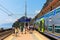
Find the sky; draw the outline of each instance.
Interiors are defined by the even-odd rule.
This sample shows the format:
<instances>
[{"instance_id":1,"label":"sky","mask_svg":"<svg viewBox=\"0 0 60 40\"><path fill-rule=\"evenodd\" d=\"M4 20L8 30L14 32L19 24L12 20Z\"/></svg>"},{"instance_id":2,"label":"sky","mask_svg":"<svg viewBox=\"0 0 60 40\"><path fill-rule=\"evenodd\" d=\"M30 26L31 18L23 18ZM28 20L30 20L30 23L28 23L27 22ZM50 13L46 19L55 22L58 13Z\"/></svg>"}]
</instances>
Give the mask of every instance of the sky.
<instances>
[{"instance_id":1,"label":"sky","mask_svg":"<svg viewBox=\"0 0 60 40\"><path fill-rule=\"evenodd\" d=\"M25 14L25 1L27 1L27 17L31 18L29 17L33 18L40 12L43 6L46 1L47 0L0 0L0 25L0 29L2 26L1 25L3 25L3 23L5 27L5 24L10 24L13 23L18 19L25 15L24 12ZM13 14L13 15L10 14L14 13ZM8 16L8 14L9 14L9 15ZM9 16L10 15L12 16Z\"/></svg>"}]
</instances>

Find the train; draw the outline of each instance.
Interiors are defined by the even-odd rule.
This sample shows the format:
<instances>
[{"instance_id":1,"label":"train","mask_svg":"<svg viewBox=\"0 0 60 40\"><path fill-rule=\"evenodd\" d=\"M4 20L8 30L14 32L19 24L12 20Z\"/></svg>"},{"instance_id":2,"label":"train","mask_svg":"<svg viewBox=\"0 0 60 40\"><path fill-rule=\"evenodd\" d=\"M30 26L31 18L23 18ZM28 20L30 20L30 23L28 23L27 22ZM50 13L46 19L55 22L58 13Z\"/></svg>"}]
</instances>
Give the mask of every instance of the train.
<instances>
[{"instance_id":1,"label":"train","mask_svg":"<svg viewBox=\"0 0 60 40\"><path fill-rule=\"evenodd\" d=\"M38 18L34 21L35 26L35 30L36 29L40 32L41 32L50 36L54 36L53 37L58 39L59 37L60 39L60 6L58 6L58 7L49 12L48 12L42 16Z\"/></svg>"}]
</instances>

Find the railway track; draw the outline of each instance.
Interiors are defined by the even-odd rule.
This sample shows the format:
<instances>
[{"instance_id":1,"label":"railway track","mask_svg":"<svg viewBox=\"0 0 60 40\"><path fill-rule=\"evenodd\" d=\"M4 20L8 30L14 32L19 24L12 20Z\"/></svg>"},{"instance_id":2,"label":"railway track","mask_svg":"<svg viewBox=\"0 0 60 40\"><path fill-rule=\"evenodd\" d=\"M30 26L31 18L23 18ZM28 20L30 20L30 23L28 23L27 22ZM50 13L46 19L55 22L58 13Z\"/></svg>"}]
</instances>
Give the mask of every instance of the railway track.
<instances>
[{"instance_id":1,"label":"railway track","mask_svg":"<svg viewBox=\"0 0 60 40\"><path fill-rule=\"evenodd\" d=\"M0 32L0 40L2 40L7 37L13 33L13 32L12 28L11 30L6 30L2 32Z\"/></svg>"}]
</instances>

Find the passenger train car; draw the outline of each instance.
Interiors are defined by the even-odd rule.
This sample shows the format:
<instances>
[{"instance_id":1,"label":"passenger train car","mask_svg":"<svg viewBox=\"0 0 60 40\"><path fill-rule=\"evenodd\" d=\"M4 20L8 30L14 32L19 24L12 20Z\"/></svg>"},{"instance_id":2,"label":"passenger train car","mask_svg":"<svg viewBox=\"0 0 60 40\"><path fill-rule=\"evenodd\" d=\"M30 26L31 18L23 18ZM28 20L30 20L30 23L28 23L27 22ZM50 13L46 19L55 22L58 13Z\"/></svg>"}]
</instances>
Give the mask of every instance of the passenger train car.
<instances>
[{"instance_id":1,"label":"passenger train car","mask_svg":"<svg viewBox=\"0 0 60 40\"><path fill-rule=\"evenodd\" d=\"M60 6L47 13L41 17L36 19L35 23L34 21L35 25L35 28L39 31L43 33L47 34L56 38L60 38Z\"/></svg>"}]
</instances>

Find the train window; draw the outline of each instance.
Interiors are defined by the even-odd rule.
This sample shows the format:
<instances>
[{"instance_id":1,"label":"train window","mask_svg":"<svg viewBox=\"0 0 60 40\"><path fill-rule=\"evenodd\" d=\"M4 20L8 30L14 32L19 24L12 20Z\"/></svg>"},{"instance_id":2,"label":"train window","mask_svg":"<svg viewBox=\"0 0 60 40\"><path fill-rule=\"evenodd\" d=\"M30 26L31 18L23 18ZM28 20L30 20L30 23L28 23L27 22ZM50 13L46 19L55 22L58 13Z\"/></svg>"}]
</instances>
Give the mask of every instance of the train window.
<instances>
[{"instance_id":1,"label":"train window","mask_svg":"<svg viewBox=\"0 0 60 40\"><path fill-rule=\"evenodd\" d=\"M52 31L52 28L48 28L49 31Z\"/></svg>"},{"instance_id":2,"label":"train window","mask_svg":"<svg viewBox=\"0 0 60 40\"><path fill-rule=\"evenodd\" d=\"M55 28L60 28L60 26L55 26Z\"/></svg>"},{"instance_id":3,"label":"train window","mask_svg":"<svg viewBox=\"0 0 60 40\"><path fill-rule=\"evenodd\" d=\"M60 29L55 29L56 34L57 33L60 33Z\"/></svg>"},{"instance_id":4,"label":"train window","mask_svg":"<svg viewBox=\"0 0 60 40\"><path fill-rule=\"evenodd\" d=\"M53 26L48 26L51 27Z\"/></svg>"},{"instance_id":5,"label":"train window","mask_svg":"<svg viewBox=\"0 0 60 40\"><path fill-rule=\"evenodd\" d=\"M48 29L50 31L52 31L52 26L49 26Z\"/></svg>"},{"instance_id":6,"label":"train window","mask_svg":"<svg viewBox=\"0 0 60 40\"><path fill-rule=\"evenodd\" d=\"M55 31L56 33L60 33L60 26L55 26Z\"/></svg>"}]
</instances>

